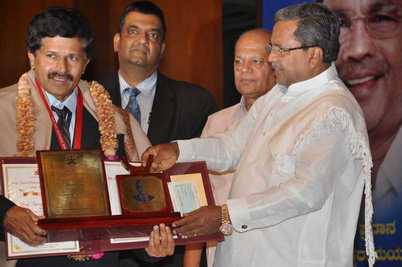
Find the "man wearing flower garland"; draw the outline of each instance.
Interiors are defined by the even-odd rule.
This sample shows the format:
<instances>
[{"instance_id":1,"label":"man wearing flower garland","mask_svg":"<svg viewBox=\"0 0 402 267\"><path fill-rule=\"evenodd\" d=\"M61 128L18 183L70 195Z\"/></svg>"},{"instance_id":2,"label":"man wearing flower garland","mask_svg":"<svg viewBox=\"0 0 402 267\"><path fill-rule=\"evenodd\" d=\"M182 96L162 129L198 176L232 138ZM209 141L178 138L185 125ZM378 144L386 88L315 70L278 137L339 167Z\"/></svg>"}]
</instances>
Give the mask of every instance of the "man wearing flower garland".
<instances>
[{"instance_id":1,"label":"man wearing flower garland","mask_svg":"<svg viewBox=\"0 0 402 267\"><path fill-rule=\"evenodd\" d=\"M96 149L101 148L107 158L125 155L131 159L137 159L144 149L149 146L149 141L134 118L112 105L107 92L97 83L90 85L80 79L89 61L90 52L93 42L93 35L86 21L77 11L60 8L52 8L35 16L29 24L27 42L31 71L22 75L18 83L0 90L0 109L2 134L0 138L0 156L33 156L36 150L81 149ZM29 210L18 206L0 195L0 230L11 233L32 246L45 242L46 231L37 226L38 217ZM82 257L69 257L63 256L18 260L17 265L21 267L49 266L118 266L118 253L106 253L100 258L89 255ZM154 229L147 252L152 256L160 257L173 254L174 244L169 228L162 225Z\"/></svg>"}]
</instances>

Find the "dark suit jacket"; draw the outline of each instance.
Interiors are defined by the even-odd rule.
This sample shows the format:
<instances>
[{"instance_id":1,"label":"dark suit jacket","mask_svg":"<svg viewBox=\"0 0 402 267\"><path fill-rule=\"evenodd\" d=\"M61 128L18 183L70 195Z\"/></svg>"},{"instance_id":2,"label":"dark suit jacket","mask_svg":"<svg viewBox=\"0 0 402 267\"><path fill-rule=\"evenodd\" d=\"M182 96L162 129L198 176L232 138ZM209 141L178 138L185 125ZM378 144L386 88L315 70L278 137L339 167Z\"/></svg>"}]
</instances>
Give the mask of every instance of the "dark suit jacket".
<instances>
[{"instance_id":1,"label":"dark suit jacket","mask_svg":"<svg viewBox=\"0 0 402 267\"><path fill-rule=\"evenodd\" d=\"M158 72L155 96L150 116L150 121L147 135L150 141L153 145L163 143L167 143L173 140L188 139L200 136L209 115L217 111L217 107L212 95L210 92L196 85L182 81L173 80ZM157 262L153 262L148 260L144 261L144 256L143 251L139 250L132 252L122 252L120 266L124 267L135 266L149 267L153 266L166 267L174 267L183 266L184 247L179 246L175 248L175 254L170 257L166 257ZM99 82L108 90L115 105L121 106L120 85L117 73ZM203 256L200 266L206 266L206 261L203 252Z\"/></svg>"},{"instance_id":2,"label":"dark suit jacket","mask_svg":"<svg viewBox=\"0 0 402 267\"><path fill-rule=\"evenodd\" d=\"M156 90L150 117L150 122L147 135L152 144L166 143L178 139L187 139L200 136L205 123L209 115L217 111L217 107L212 95L210 92L198 86L186 82L173 80L158 72ZM118 106L121 106L121 102L120 87L117 73L110 77L100 81L110 93L113 103Z\"/></svg>"}]
</instances>

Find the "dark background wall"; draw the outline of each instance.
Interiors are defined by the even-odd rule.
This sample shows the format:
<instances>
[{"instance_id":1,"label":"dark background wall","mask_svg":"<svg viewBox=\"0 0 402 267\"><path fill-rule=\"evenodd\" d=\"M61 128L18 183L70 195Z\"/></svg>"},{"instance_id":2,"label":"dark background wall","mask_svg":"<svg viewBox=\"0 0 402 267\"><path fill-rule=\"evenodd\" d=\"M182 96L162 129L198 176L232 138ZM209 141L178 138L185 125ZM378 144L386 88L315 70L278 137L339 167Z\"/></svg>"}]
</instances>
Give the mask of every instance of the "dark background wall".
<instances>
[{"instance_id":1,"label":"dark background wall","mask_svg":"<svg viewBox=\"0 0 402 267\"><path fill-rule=\"evenodd\" d=\"M224 79L223 102L225 107L232 105L239 102L240 96L236 89L235 90L233 69L234 49L235 43L241 33L245 31L260 26L260 19L261 1L243 0L222 0L223 20L223 61L224 73L223 71Z\"/></svg>"},{"instance_id":2,"label":"dark background wall","mask_svg":"<svg viewBox=\"0 0 402 267\"><path fill-rule=\"evenodd\" d=\"M177 79L189 81L200 85L211 91L220 106L228 106L238 101L239 97L234 87L233 78L233 55L234 43L241 32L259 25L260 0L158 0L154 0L165 12L168 30L167 35L167 50L161 65L162 72ZM61 6L77 8L87 17L96 36L94 56L85 73L84 79L90 80L113 71L117 68L117 62L113 51L112 40L114 34L118 28L118 17L130 0L1 0L0 5L0 57L3 61L0 65L0 88L16 82L21 74L28 70L29 66L27 58L25 41L27 26L34 15L50 6Z\"/></svg>"}]
</instances>

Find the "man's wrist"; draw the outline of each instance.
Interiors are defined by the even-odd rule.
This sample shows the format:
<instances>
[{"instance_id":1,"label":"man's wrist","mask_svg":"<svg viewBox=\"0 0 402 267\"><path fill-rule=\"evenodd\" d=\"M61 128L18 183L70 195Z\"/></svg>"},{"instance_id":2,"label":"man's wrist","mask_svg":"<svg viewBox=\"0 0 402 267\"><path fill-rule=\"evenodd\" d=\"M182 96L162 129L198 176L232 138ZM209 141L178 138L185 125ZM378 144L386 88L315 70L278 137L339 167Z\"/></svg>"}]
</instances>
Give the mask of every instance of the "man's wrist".
<instances>
[{"instance_id":1,"label":"man's wrist","mask_svg":"<svg viewBox=\"0 0 402 267\"><path fill-rule=\"evenodd\" d=\"M180 153L180 151L179 146L177 141L173 142L172 142L176 156L176 160L178 160Z\"/></svg>"},{"instance_id":2,"label":"man's wrist","mask_svg":"<svg viewBox=\"0 0 402 267\"><path fill-rule=\"evenodd\" d=\"M231 235L233 231L233 226L232 226L228 208L227 204L223 204L221 207L221 225L219 229L224 235Z\"/></svg>"},{"instance_id":3,"label":"man's wrist","mask_svg":"<svg viewBox=\"0 0 402 267\"><path fill-rule=\"evenodd\" d=\"M0 196L0 230L3 226L4 220L8 211L13 207L16 205L13 202L1 195Z\"/></svg>"}]
</instances>

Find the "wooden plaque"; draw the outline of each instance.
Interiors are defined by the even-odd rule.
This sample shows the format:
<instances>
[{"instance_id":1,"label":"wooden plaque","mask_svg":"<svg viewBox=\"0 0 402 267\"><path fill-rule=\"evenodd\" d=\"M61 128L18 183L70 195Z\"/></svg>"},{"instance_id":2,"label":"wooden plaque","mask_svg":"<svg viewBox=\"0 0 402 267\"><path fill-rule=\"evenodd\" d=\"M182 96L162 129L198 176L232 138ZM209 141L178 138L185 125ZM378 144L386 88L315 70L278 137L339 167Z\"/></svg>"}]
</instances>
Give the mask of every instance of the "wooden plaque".
<instances>
[{"instance_id":1,"label":"wooden plaque","mask_svg":"<svg viewBox=\"0 0 402 267\"><path fill-rule=\"evenodd\" d=\"M66 218L77 218L99 216L111 216L108 194L107 184L105 178L105 173L103 161L103 154L97 150L64 150L62 151L38 151L37 156L40 178L44 210L44 214L47 219Z\"/></svg>"},{"instance_id":2,"label":"wooden plaque","mask_svg":"<svg viewBox=\"0 0 402 267\"><path fill-rule=\"evenodd\" d=\"M45 193L43 171L46 166L41 164L47 160L53 160L48 150L38 153L37 161L42 163L37 167L42 177L38 177L35 165L35 159L13 158L0 158L0 165L2 169L0 175L3 180L4 195L18 204L29 208L39 215L45 215L43 219L38 220L38 225L47 230L47 242L44 247L32 247L28 246L21 250L20 242L13 245L17 238L7 233L7 258L26 258L87 253L95 253L101 251L125 250L146 247L148 243L147 239L154 225L161 223L169 225L180 218L180 214L175 212L167 184L173 182L183 183L194 183L198 191L202 191L199 205L214 205L211 187L205 162L180 163L163 173L149 173L148 167L129 167L130 175L119 175L128 172L121 162L102 162L102 155L99 151L82 151L83 154L89 156L90 162L94 157L96 163L102 163L102 168L95 169L96 164L84 164L85 173L102 171L107 177L101 196L106 196L108 210L113 206L108 202L121 200L121 210L111 209L112 215L88 216L88 213L79 212L75 216L50 218L46 216L46 212L49 205L45 202L51 194ZM71 170L59 162L62 166L51 164L50 179L65 179L74 173L80 173L81 170ZM204 242L208 240L224 240L221 233L187 239L177 238L175 242L179 245ZM67 156L67 161L78 160L75 156L81 154L77 151L71 151L74 157ZM128 201L123 203L126 193ZM120 166L112 171L114 165ZM128 190L123 189L127 187L134 187ZM70 185L66 188L75 188ZM66 174L66 168L70 172ZM124 188L119 189L125 183ZM64 242L57 244L52 242ZM120 190L125 193L119 194ZM141 185L136 184L140 181Z\"/></svg>"},{"instance_id":3,"label":"wooden plaque","mask_svg":"<svg viewBox=\"0 0 402 267\"><path fill-rule=\"evenodd\" d=\"M150 218L155 217L166 216L177 217L178 215L174 213L171 201L167 187L167 183L168 181L166 176L159 173L150 173L148 168L139 167L135 168L131 167L130 169L131 175L119 175L116 177L118 188L121 207L123 215L130 215L138 217L146 217Z\"/></svg>"}]
</instances>

